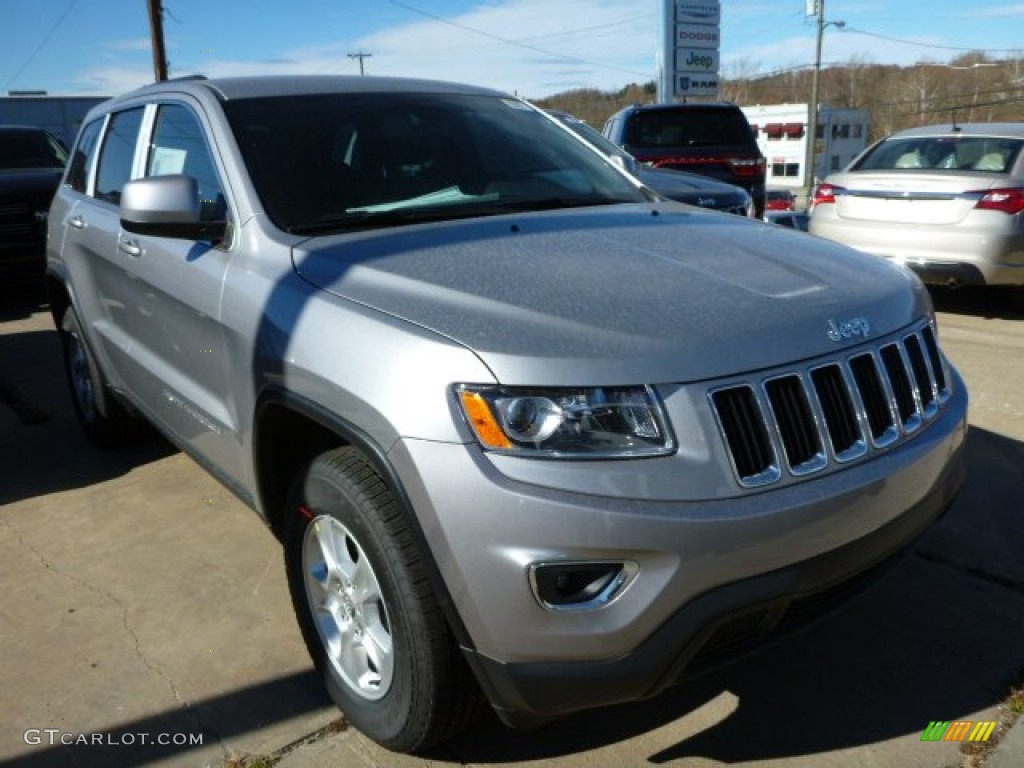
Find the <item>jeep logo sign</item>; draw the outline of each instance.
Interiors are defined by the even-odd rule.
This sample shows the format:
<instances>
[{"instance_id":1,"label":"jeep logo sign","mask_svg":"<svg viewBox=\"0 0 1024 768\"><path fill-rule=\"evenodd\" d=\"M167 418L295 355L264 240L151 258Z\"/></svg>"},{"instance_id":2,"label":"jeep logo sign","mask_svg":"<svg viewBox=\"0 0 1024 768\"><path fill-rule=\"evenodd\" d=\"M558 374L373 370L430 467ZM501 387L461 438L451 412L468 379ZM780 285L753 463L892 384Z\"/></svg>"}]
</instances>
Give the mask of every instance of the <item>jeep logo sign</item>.
<instances>
[{"instance_id":1,"label":"jeep logo sign","mask_svg":"<svg viewBox=\"0 0 1024 768\"><path fill-rule=\"evenodd\" d=\"M685 72L692 75L696 73L706 73L717 74L719 65L719 51L710 49L690 49L678 48L676 52L676 70L680 73Z\"/></svg>"}]
</instances>

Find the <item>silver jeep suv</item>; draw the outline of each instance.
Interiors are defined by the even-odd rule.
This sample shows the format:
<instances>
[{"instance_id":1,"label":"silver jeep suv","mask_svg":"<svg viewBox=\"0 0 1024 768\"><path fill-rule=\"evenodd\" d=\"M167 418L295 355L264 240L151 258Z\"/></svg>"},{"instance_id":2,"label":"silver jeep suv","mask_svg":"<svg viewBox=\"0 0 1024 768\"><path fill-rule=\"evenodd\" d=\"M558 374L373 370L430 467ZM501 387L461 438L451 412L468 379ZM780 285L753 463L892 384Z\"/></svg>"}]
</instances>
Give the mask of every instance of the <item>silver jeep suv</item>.
<instances>
[{"instance_id":1,"label":"silver jeep suv","mask_svg":"<svg viewBox=\"0 0 1024 768\"><path fill-rule=\"evenodd\" d=\"M588 707L644 697L804 622L872 578L948 508L962 484L967 393L940 349L928 294L914 275L897 266L806 235L664 201L544 113L507 94L451 84L380 78L288 78L170 80L99 105L85 120L49 218L48 286L77 416L95 444L116 447L131 438L140 417L150 421L255 509L281 538L295 610L311 655L335 701L357 727L392 750L421 750L465 727L486 701L508 725L530 726Z\"/></svg>"}]
</instances>

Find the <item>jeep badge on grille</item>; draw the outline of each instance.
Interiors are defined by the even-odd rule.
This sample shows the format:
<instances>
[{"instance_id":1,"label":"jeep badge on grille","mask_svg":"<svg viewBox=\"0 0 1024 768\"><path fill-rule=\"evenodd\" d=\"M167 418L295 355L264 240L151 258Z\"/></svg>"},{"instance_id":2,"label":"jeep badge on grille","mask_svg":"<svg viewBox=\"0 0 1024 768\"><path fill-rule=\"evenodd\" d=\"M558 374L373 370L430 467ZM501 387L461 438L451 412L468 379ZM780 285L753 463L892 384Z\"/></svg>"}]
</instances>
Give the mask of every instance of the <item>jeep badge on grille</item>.
<instances>
[{"instance_id":1,"label":"jeep badge on grille","mask_svg":"<svg viewBox=\"0 0 1024 768\"><path fill-rule=\"evenodd\" d=\"M827 334L828 338L837 343L856 337L866 339L870 332L870 325L867 319L862 317L856 317L848 320L841 320L829 319L828 323Z\"/></svg>"}]
</instances>

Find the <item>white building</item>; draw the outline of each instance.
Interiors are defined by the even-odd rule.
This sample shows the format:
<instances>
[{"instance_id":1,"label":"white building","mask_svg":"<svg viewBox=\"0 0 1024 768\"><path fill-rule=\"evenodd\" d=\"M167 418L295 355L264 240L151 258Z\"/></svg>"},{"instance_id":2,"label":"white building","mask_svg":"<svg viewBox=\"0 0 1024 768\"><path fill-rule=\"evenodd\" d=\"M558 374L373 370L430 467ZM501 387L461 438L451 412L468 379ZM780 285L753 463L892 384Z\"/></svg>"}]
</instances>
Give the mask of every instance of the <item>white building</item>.
<instances>
[{"instance_id":1,"label":"white building","mask_svg":"<svg viewBox=\"0 0 1024 768\"><path fill-rule=\"evenodd\" d=\"M809 105L805 103L764 106L741 107L755 133L758 144L767 161L767 182L768 186L798 189L806 187L805 165L808 139ZM835 108L823 103L819 109L814 177L821 179L831 173L842 169L867 146L870 118L868 110L851 108Z\"/></svg>"}]
</instances>

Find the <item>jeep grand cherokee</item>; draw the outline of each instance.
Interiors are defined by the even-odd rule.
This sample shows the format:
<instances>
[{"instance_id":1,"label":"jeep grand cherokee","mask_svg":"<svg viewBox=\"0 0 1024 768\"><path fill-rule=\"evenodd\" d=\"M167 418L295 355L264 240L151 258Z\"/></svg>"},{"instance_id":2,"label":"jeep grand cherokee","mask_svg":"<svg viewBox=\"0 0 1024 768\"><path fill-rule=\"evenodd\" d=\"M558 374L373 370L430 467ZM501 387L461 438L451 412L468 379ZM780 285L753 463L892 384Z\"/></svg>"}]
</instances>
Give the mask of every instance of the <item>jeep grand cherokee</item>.
<instances>
[{"instance_id":1,"label":"jeep grand cherokee","mask_svg":"<svg viewBox=\"0 0 1024 768\"><path fill-rule=\"evenodd\" d=\"M97 107L86 119L52 209L48 242L49 289L74 405L88 437L106 447L130 440L137 418L147 418L256 510L281 538L295 611L311 655L332 697L359 729L394 750L420 750L464 728L484 700L510 725L534 725L586 707L652 696L685 675L794 625L872 576L949 507L962 482L967 393L941 351L928 295L916 277L896 265L808 236L659 199L601 154L522 100L483 88L388 78L287 77L170 81L135 91Z\"/></svg>"}]
</instances>

